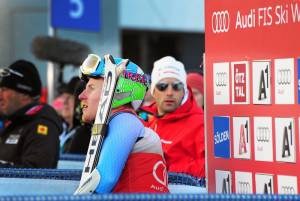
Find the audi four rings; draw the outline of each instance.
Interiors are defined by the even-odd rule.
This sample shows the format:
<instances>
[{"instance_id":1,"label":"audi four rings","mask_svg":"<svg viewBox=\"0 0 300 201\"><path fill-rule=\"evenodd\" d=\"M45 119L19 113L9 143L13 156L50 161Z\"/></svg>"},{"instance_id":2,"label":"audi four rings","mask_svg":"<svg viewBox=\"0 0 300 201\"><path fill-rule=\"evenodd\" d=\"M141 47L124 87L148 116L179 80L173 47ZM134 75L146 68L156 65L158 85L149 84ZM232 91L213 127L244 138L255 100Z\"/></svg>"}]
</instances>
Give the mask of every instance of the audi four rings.
<instances>
[{"instance_id":1,"label":"audi four rings","mask_svg":"<svg viewBox=\"0 0 300 201\"><path fill-rule=\"evenodd\" d=\"M226 72L218 72L214 75L216 76L215 78L215 82L216 86L220 87L224 87L227 86L228 80L228 76Z\"/></svg>"},{"instance_id":2,"label":"audi four rings","mask_svg":"<svg viewBox=\"0 0 300 201\"><path fill-rule=\"evenodd\" d=\"M277 71L277 83L280 85L287 85L291 84L291 78L292 80L291 74L292 74L290 69L280 69L278 70Z\"/></svg>"},{"instance_id":3,"label":"audi four rings","mask_svg":"<svg viewBox=\"0 0 300 201\"><path fill-rule=\"evenodd\" d=\"M269 128L267 127L257 127L256 132L256 140L259 142L269 142L271 138L271 133Z\"/></svg>"},{"instance_id":4,"label":"audi four rings","mask_svg":"<svg viewBox=\"0 0 300 201\"><path fill-rule=\"evenodd\" d=\"M252 192L251 189L250 183L245 181L238 181L237 190L238 193L243 193L243 194L247 193L251 193Z\"/></svg>"},{"instance_id":5,"label":"audi four rings","mask_svg":"<svg viewBox=\"0 0 300 201\"><path fill-rule=\"evenodd\" d=\"M213 33L221 33L228 32L230 24L230 18L228 10L224 10L226 11L219 11L213 12L212 17L212 29Z\"/></svg>"}]
</instances>

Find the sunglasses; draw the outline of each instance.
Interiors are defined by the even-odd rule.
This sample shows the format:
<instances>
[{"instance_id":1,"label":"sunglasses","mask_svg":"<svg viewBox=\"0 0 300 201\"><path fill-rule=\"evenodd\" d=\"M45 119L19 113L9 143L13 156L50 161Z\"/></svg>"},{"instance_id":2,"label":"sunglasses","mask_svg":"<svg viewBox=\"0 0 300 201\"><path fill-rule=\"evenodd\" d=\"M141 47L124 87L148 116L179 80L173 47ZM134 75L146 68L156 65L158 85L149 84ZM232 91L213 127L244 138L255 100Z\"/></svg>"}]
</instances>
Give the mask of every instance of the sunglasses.
<instances>
[{"instance_id":1,"label":"sunglasses","mask_svg":"<svg viewBox=\"0 0 300 201\"><path fill-rule=\"evenodd\" d=\"M0 69L0 77L6 77L12 75L12 74L20 77L24 77L24 75L14 70L7 68L2 68L4 69Z\"/></svg>"},{"instance_id":2,"label":"sunglasses","mask_svg":"<svg viewBox=\"0 0 300 201\"><path fill-rule=\"evenodd\" d=\"M156 87L159 91L164 91L169 87L167 86L171 85L173 90L175 91L179 91L183 89L184 86L183 83L179 82L167 83L160 82L162 83L158 83L157 82Z\"/></svg>"}]
</instances>

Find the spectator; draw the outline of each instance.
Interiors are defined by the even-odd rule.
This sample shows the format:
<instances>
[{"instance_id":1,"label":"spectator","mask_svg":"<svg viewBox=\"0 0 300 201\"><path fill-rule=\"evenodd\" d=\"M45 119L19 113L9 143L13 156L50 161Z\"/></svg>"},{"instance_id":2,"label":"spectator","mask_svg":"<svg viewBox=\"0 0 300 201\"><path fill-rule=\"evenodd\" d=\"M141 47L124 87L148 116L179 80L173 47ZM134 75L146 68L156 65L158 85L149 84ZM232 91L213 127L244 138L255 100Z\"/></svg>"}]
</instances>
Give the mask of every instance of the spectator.
<instances>
[{"instance_id":1,"label":"spectator","mask_svg":"<svg viewBox=\"0 0 300 201\"><path fill-rule=\"evenodd\" d=\"M149 114L148 123L147 125L159 134L162 144L167 166L169 172L183 173L191 175L200 179L205 177L205 155L204 132L204 119L202 109L197 107L197 106L190 88L187 87L186 80L186 72L182 63L170 56L166 56L153 63L155 64L151 75L151 92L156 102L151 105L143 107L142 110Z\"/></svg>"},{"instance_id":2,"label":"spectator","mask_svg":"<svg viewBox=\"0 0 300 201\"><path fill-rule=\"evenodd\" d=\"M90 183L98 183L96 189L87 189L89 192L94 190L98 193L121 192L168 192L166 169L161 144L158 135L149 128L145 128L142 122L138 117L135 111L141 104L147 89L148 83L143 75L143 71L136 65L128 60L114 59L111 57L105 57L105 62L100 60L97 55L89 55L81 67L81 71L84 79L88 81L85 90L78 96L82 102L83 112L82 119L86 122L92 123L95 119L101 92L104 81L104 68L112 62L117 63L119 69L121 66L127 69L120 76L116 88L112 105L112 112L110 116L107 130L108 132L104 141L98 164L92 173L101 177L91 177ZM77 193L84 193L77 190Z\"/></svg>"},{"instance_id":3,"label":"spectator","mask_svg":"<svg viewBox=\"0 0 300 201\"><path fill-rule=\"evenodd\" d=\"M74 102L73 104L72 102L73 108L72 107L68 108L73 111L72 114L72 126L67 133L66 137L65 138L61 135L60 140L61 138L61 142L62 152L66 153L81 154L86 154L88 149L90 139L91 135L91 124L82 122L81 120L82 112L81 106L81 102L78 98L79 94L84 90L85 86L85 82L80 80L78 80L77 85L73 87L71 83L74 78L68 83L69 92L71 88L72 89L74 90L72 95Z\"/></svg>"},{"instance_id":4,"label":"spectator","mask_svg":"<svg viewBox=\"0 0 300 201\"><path fill-rule=\"evenodd\" d=\"M6 68L0 70L0 110L6 117L4 130L0 133L0 154L1 166L8 167L42 168L56 168L59 154L59 134L61 131L61 124L60 119L53 108L46 104L40 104L38 101L41 94L41 81L36 67L30 62L23 60L18 60Z\"/></svg>"},{"instance_id":5,"label":"spectator","mask_svg":"<svg viewBox=\"0 0 300 201\"><path fill-rule=\"evenodd\" d=\"M63 117L63 109L64 111L67 96L64 95L62 89L65 89L67 84L63 83L58 87L58 94L51 104L51 105L55 110L59 116L61 120L61 122L62 132L61 132L59 137L60 139L60 153L63 153L65 150L64 145L67 140L68 142L68 138L66 138L69 129L69 125L66 119L64 118Z\"/></svg>"},{"instance_id":6,"label":"spectator","mask_svg":"<svg viewBox=\"0 0 300 201\"><path fill-rule=\"evenodd\" d=\"M74 124L74 113L75 101L77 97L75 97L75 92L80 82L80 78L78 77L73 77L68 83L61 88L61 96L65 98L62 99L64 100L62 110L62 116L67 123L68 124L68 128L70 129L74 127L73 122Z\"/></svg>"},{"instance_id":7,"label":"spectator","mask_svg":"<svg viewBox=\"0 0 300 201\"><path fill-rule=\"evenodd\" d=\"M82 111L81 110L80 100L78 99L78 95L84 90L85 84L79 77L74 77L67 83L63 83L58 89L59 94L52 103L53 108L57 111L62 121L62 126L63 130L59 137L60 141L60 153L86 154L88 147L90 139L91 133L91 125L83 122L81 120Z\"/></svg>"},{"instance_id":8,"label":"spectator","mask_svg":"<svg viewBox=\"0 0 300 201\"><path fill-rule=\"evenodd\" d=\"M198 106L199 107L204 108L204 98L203 81L203 76L199 73L193 72L189 72L187 76L187 85L190 86L195 99Z\"/></svg>"},{"instance_id":9,"label":"spectator","mask_svg":"<svg viewBox=\"0 0 300 201\"><path fill-rule=\"evenodd\" d=\"M60 110L60 114L64 122L63 125L63 131L60 136L60 149L61 153L65 152L69 149L71 140L72 139L75 132L75 128L81 123L77 121L74 122L74 114L75 102L76 98L74 93L77 87L78 84L79 86L80 78L78 77L73 77L67 84L63 84L59 89L60 94L56 100L59 100L61 101L61 104L56 104ZM57 101L54 103L59 102Z\"/></svg>"},{"instance_id":10,"label":"spectator","mask_svg":"<svg viewBox=\"0 0 300 201\"><path fill-rule=\"evenodd\" d=\"M64 103L64 98L60 93L53 101L51 104L51 106L55 109L57 113L62 119L63 121L62 115L62 111ZM64 122L65 124L67 123L65 122ZM67 127L67 126L68 125L64 126Z\"/></svg>"}]
</instances>

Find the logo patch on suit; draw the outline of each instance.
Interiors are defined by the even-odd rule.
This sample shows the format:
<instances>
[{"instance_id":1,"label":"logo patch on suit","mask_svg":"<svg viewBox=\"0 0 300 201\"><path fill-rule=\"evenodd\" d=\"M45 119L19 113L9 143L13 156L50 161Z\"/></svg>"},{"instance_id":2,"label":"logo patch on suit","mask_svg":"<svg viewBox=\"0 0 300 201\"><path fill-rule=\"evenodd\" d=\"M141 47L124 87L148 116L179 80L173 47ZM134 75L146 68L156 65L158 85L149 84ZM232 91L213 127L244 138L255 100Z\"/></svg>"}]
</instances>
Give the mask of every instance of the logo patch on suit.
<instances>
[{"instance_id":1,"label":"logo patch on suit","mask_svg":"<svg viewBox=\"0 0 300 201\"><path fill-rule=\"evenodd\" d=\"M6 139L5 144L17 144L19 140L20 136L19 134L10 134L12 135L8 135L10 136Z\"/></svg>"},{"instance_id":2,"label":"logo patch on suit","mask_svg":"<svg viewBox=\"0 0 300 201\"><path fill-rule=\"evenodd\" d=\"M45 125L43 125L39 124L37 128L37 134L43 135L47 135L48 133L48 127Z\"/></svg>"}]
</instances>

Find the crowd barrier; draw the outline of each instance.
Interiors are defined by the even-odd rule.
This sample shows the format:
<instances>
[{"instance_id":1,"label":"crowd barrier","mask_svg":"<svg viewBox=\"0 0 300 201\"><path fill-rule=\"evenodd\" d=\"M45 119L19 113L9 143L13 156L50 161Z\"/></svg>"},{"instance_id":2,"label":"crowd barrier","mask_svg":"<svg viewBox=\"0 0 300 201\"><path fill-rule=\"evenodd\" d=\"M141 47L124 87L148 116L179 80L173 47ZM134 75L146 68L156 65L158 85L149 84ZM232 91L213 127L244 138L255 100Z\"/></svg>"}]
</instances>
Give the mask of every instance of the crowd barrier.
<instances>
[{"instance_id":1,"label":"crowd barrier","mask_svg":"<svg viewBox=\"0 0 300 201\"><path fill-rule=\"evenodd\" d=\"M15 168L0 168L0 177L15 178L32 178L53 179L74 180L80 180L82 170L72 169L47 169ZM181 184L185 185L201 187L205 187L205 182L204 180L200 180L193 177L192 176L181 173L177 173L169 172L168 175L168 180L169 184Z\"/></svg>"},{"instance_id":2,"label":"crowd barrier","mask_svg":"<svg viewBox=\"0 0 300 201\"><path fill-rule=\"evenodd\" d=\"M79 161L85 161L85 159L86 155L80 154L61 154L59 158L59 160L64 160Z\"/></svg>"},{"instance_id":3,"label":"crowd barrier","mask_svg":"<svg viewBox=\"0 0 300 201\"><path fill-rule=\"evenodd\" d=\"M186 174L182 173L169 172L168 175L168 177L169 183L180 184L193 186L202 187L206 187L205 179L204 178L200 179L196 178Z\"/></svg>"},{"instance_id":4,"label":"crowd barrier","mask_svg":"<svg viewBox=\"0 0 300 201\"><path fill-rule=\"evenodd\" d=\"M65 180L80 180L82 170L75 170L69 169L71 170L53 169L40 169L20 168L0 168L0 178L19 178L44 179Z\"/></svg>"},{"instance_id":5,"label":"crowd barrier","mask_svg":"<svg viewBox=\"0 0 300 201\"><path fill-rule=\"evenodd\" d=\"M202 194L197 191L197 194L186 194L187 192L183 193L175 192L171 192L171 194L115 194L93 195L86 195L74 196L73 194L78 186L81 174L81 170L70 170L48 169L22 169L0 168L0 201L12 200L15 201L32 201L36 200L43 201L74 201L85 200L83 201L92 200L123 200L140 201L153 200L157 201L180 200L190 201L197 200L223 201L227 200L239 201L264 201L273 200L300 201L300 196L294 195L252 195L230 194ZM169 185L194 185L192 187L199 188L203 184L202 181L195 181L194 178L183 174L169 173Z\"/></svg>"},{"instance_id":6,"label":"crowd barrier","mask_svg":"<svg viewBox=\"0 0 300 201\"><path fill-rule=\"evenodd\" d=\"M81 175L81 170L69 170L47 169L20 169L0 168L0 196L11 195L48 195L61 194L72 195L75 191L78 186Z\"/></svg>"},{"instance_id":7,"label":"crowd barrier","mask_svg":"<svg viewBox=\"0 0 300 201\"><path fill-rule=\"evenodd\" d=\"M171 193L207 193L205 182L205 179L199 179L186 174L181 173L177 173L169 172L168 175L168 186Z\"/></svg>"},{"instance_id":8,"label":"crowd barrier","mask_svg":"<svg viewBox=\"0 0 300 201\"><path fill-rule=\"evenodd\" d=\"M0 196L0 201L36 201L34 200L41 201L116 201L163 201L228 201L280 201L300 201L300 196L296 195L258 195L253 195L229 194L103 194L99 195L80 195L76 196L72 195L48 195L26 196Z\"/></svg>"},{"instance_id":9,"label":"crowd barrier","mask_svg":"<svg viewBox=\"0 0 300 201\"><path fill-rule=\"evenodd\" d=\"M57 168L60 169L83 169L85 159L85 155L73 154L62 154L59 159Z\"/></svg>"},{"instance_id":10,"label":"crowd barrier","mask_svg":"<svg viewBox=\"0 0 300 201\"><path fill-rule=\"evenodd\" d=\"M0 168L0 196L7 195L33 195L56 194L58 192L71 195L79 184L82 170L70 169L38 169L4 168ZM206 193L206 189L203 185L202 181L185 174L169 173L168 177L169 187L171 193ZM1 188L1 186L6 186L5 188Z\"/></svg>"}]
</instances>

